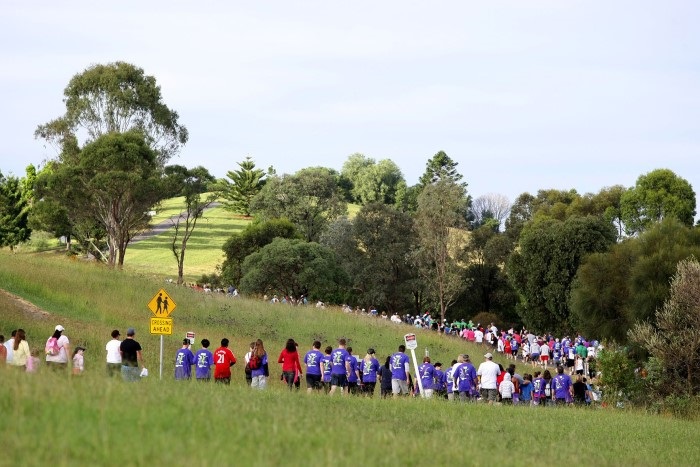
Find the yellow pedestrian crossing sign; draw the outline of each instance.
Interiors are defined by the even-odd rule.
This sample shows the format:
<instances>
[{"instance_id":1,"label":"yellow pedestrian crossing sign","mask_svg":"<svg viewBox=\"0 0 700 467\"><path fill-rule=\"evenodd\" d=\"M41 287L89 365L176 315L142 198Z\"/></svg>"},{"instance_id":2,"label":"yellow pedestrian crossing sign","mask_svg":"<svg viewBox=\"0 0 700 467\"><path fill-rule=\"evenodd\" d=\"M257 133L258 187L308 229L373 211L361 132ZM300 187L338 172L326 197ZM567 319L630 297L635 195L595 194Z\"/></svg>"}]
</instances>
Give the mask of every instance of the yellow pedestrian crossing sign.
<instances>
[{"instance_id":1,"label":"yellow pedestrian crossing sign","mask_svg":"<svg viewBox=\"0 0 700 467\"><path fill-rule=\"evenodd\" d=\"M154 315L159 318L164 318L169 316L173 312L177 305L167 293L164 289L160 289L154 296L147 305Z\"/></svg>"}]
</instances>

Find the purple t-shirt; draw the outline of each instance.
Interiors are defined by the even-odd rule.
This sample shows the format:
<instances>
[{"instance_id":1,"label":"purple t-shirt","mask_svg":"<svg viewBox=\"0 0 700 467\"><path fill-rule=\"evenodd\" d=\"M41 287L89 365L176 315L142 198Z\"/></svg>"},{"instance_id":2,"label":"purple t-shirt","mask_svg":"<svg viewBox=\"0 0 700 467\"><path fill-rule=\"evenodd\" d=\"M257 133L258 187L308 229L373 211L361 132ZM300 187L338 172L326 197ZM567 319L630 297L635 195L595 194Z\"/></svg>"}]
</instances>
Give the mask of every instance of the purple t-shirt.
<instances>
[{"instance_id":1,"label":"purple t-shirt","mask_svg":"<svg viewBox=\"0 0 700 467\"><path fill-rule=\"evenodd\" d=\"M310 375L322 375L321 366L321 361L324 355L318 350L314 349L307 352L304 358L304 362L307 366L306 373Z\"/></svg>"},{"instance_id":2,"label":"purple t-shirt","mask_svg":"<svg viewBox=\"0 0 700 467\"><path fill-rule=\"evenodd\" d=\"M347 379L349 383L357 383L359 379L358 376L358 367L359 365L357 360L355 356L351 355L350 356L350 373Z\"/></svg>"},{"instance_id":3,"label":"purple t-shirt","mask_svg":"<svg viewBox=\"0 0 700 467\"><path fill-rule=\"evenodd\" d=\"M546 380L542 377L538 377L533 382L533 396L536 401L541 398L545 398L545 392Z\"/></svg>"},{"instance_id":4,"label":"purple t-shirt","mask_svg":"<svg viewBox=\"0 0 700 467\"><path fill-rule=\"evenodd\" d=\"M267 353L265 353L262 358L262 363L259 369L252 370L251 373L251 377L254 377L265 376L265 367L268 363L268 358Z\"/></svg>"},{"instance_id":5,"label":"purple t-shirt","mask_svg":"<svg viewBox=\"0 0 700 467\"><path fill-rule=\"evenodd\" d=\"M204 348L197 351L195 355L196 369L195 373L197 379L206 379L211 378L211 368L214 364L213 357L212 353L207 349Z\"/></svg>"},{"instance_id":6,"label":"purple t-shirt","mask_svg":"<svg viewBox=\"0 0 700 467\"><path fill-rule=\"evenodd\" d=\"M568 400L570 394L570 390L572 386L572 382L570 376L566 374L557 374L553 379L552 383L556 400L557 399L564 399Z\"/></svg>"},{"instance_id":7,"label":"purple t-shirt","mask_svg":"<svg viewBox=\"0 0 700 467\"><path fill-rule=\"evenodd\" d=\"M376 383L377 379L377 373L379 370L379 363L377 359L371 358L370 362L362 360L360 364L360 368L362 375L362 381L366 383L370 383L372 382Z\"/></svg>"},{"instance_id":8,"label":"purple t-shirt","mask_svg":"<svg viewBox=\"0 0 700 467\"><path fill-rule=\"evenodd\" d=\"M324 355L321 359L323 372L322 381L328 384L331 380L331 376L332 364L330 355Z\"/></svg>"},{"instance_id":9,"label":"purple t-shirt","mask_svg":"<svg viewBox=\"0 0 700 467\"><path fill-rule=\"evenodd\" d=\"M191 368L195 361L194 354L187 348L180 348L176 354L175 363L175 380L191 379Z\"/></svg>"},{"instance_id":10,"label":"purple t-shirt","mask_svg":"<svg viewBox=\"0 0 700 467\"><path fill-rule=\"evenodd\" d=\"M458 380L458 392L464 392L471 393L475 389L476 385L477 377L476 370L472 364L468 363L463 363L458 366L453 377Z\"/></svg>"},{"instance_id":11,"label":"purple t-shirt","mask_svg":"<svg viewBox=\"0 0 700 467\"><path fill-rule=\"evenodd\" d=\"M434 370L434 389L439 391L443 391L445 390L446 382L446 377L445 372L442 371L436 368Z\"/></svg>"},{"instance_id":12,"label":"purple t-shirt","mask_svg":"<svg viewBox=\"0 0 700 467\"><path fill-rule=\"evenodd\" d=\"M392 372L392 379L407 380L406 370L406 366L409 362L409 357L405 354L401 352L396 352L391 357L390 364Z\"/></svg>"},{"instance_id":13,"label":"purple t-shirt","mask_svg":"<svg viewBox=\"0 0 700 467\"><path fill-rule=\"evenodd\" d=\"M429 363L423 363L419 368L419 374L421 379L422 385L424 390L429 389L435 389L435 385L433 380L434 378L434 372L435 370L433 365Z\"/></svg>"},{"instance_id":14,"label":"purple t-shirt","mask_svg":"<svg viewBox=\"0 0 700 467\"><path fill-rule=\"evenodd\" d=\"M334 375L346 374L346 362L350 362L352 358L346 349L338 348L332 352L331 357L331 362L332 368L331 373Z\"/></svg>"}]
</instances>

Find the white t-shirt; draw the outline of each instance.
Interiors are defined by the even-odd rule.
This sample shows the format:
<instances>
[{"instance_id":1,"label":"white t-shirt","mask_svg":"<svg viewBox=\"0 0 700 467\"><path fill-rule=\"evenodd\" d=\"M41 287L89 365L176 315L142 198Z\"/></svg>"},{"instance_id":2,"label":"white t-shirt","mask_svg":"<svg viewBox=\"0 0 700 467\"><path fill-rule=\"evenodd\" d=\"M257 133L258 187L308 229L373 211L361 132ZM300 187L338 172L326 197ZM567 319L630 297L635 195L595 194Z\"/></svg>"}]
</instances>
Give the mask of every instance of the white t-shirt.
<instances>
[{"instance_id":1,"label":"white t-shirt","mask_svg":"<svg viewBox=\"0 0 700 467\"><path fill-rule=\"evenodd\" d=\"M59 352L56 356L48 355L46 357L46 362L64 363L68 363L69 359L66 350L65 346L69 344L69 340L66 335L62 335L57 339L57 344L59 348Z\"/></svg>"},{"instance_id":2,"label":"white t-shirt","mask_svg":"<svg viewBox=\"0 0 700 467\"><path fill-rule=\"evenodd\" d=\"M6 361L7 364L12 364L13 360L14 352L14 338L10 338L12 339L7 340L4 344L7 350Z\"/></svg>"},{"instance_id":3,"label":"white t-shirt","mask_svg":"<svg viewBox=\"0 0 700 467\"><path fill-rule=\"evenodd\" d=\"M541 356L545 356L549 357L550 351L550 349L548 345L544 344L541 346L540 347L540 352Z\"/></svg>"},{"instance_id":4,"label":"white t-shirt","mask_svg":"<svg viewBox=\"0 0 700 467\"><path fill-rule=\"evenodd\" d=\"M477 371L477 375L481 376L481 389L497 389L497 378L501 373L499 365L489 360L481 363Z\"/></svg>"},{"instance_id":5,"label":"white t-shirt","mask_svg":"<svg viewBox=\"0 0 700 467\"><path fill-rule=\"evenodd\" d=\"M476 343L482 343L483 341L484 335L482 331L478 330L477 329L474 333Z\"/></svg>"},{"instance_id":6,"label":"white t-shirt","mask_svg":"<svg viewBox=\"0 0 700 467\"><path fill-rule=\"evenodd\" d=\"M120 348L121 341L117 339L112 339L107 343L105 348L107 353L106 360L107 363L119 364L122 363Z\"/></svg>"}]
</instances>

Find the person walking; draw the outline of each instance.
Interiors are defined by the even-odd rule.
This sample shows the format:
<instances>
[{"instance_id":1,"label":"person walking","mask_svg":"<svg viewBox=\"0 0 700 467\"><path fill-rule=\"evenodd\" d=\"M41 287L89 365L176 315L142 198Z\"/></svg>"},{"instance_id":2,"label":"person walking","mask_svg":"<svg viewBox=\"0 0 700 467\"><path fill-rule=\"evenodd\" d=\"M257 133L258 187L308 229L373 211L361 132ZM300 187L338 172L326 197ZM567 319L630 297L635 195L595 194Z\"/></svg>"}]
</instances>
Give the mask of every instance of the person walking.
<instances>
[{"instance_id":1,"label":"person walking","mask_svg":"<svg viewBox=\"0 0 700 467\"><path fill-rule=\"evenodd\" d=\"M297 349L296 342L291 338L287 340L285 347L281 352L278 358L278 363L282 363L282 372L283 378L291 391L294 385L297 374L301 377L301 368L299 356Z\"/></svg>"},{"instance_id":2,"label":"person walking","mask_svg":"<svg viewBox=\"0 0 700 467\"><path fill-rule=\"evenodd\" d=\"M337 388L340 387L341 394L345 394L348 383L348 376L351 371L351 358L352 358L346 349L346 340L342 338L338 341L338 348L333 351L331 355L331 388L328 395L333 395Z\"/></svg>"},{"instance_id":3,"label":"person walking","mask_svg":"<svg viewBox=\"0 0 700 467\"><path fill-rule=\"evenodd\" d=\"M190 380L192 375L192 367L196 362L194 355L190 349L190 342L188 338L184 338L182 346L177 352L175 358L175 380Z\"/></svg>"},{"instance_id":4,"label":"person walking","mask_svg":"<svg viewBox=\"0 0 700 467\"><path fill-rule=\"evenodd\" d=\"M64 334L65 328L60 324L55 327L54 332L50 338L57 338L58 353L55 355L47 354L46 357L47 366L54 370L64 370L68 368L68 363L71 359L70 352L70 343L68 337Z\"/></svg>"},{"instance_id":5,"label":"person walking","mask_svg":"<svg viewBox=\"0 0 700 467\"><path fill-rule=\"evenodd\" d=\"M13 361L14 344L16 336L17 331L16 329L11 331L11 338L5 341L4 345L6 352L6 357L5 361L7 365L12 365Z\"/></svg>"},{"instance_id":6,"label":"person walking","mask_svg":"<svg viewBox=\"0 0 700 467\"><path fill-rule=\"evenodd\" d=\"M362 375L362 383L363 393L373 397L375 390L377 379L377 375L379 371L380 367L379 363L375 356L375 351L373 348L369 348L366 355L360 365L360 371Z\"/></svg>"},{"instance_id":7,"label":"person walking","mask_svg":"<svg viewBox=\"0 0 700 467\"><path fill-rule=\"evenodd\" d=\"M228 347L229 345L229 341L226 337L221 340L221 345L214 353L214 365L215 363L214 379L216 383L221 383L229 385L231 380L231 368L236 362L236 357Z\"/></svg>"},{"instance_id":8,"label":"person walking","mask_svg":"<svg viewBox=\"0 0 700 467\"><path fill-rule=\"evenodd\" d=\"M246 382L248 386L251 386L252 380L252 371L249 365L250 360L253 353L256 342L251 342L249 346L249 351L244 355L245 365L244 369L245 377Z\"/></svg>"},{"instance_id":9,"label":"person walking","mask_svg":"<svg viewBox=\"0 0 700 467\"><path fill-rule=\"evenodd\" d=\"M108 376L113 377L119 375L121 371L122 361L120 350L121 341L119 340L120 334L119 330L114 329L111 333L112 339L105 345L106 355L106 370Z\"/></svg>"},{"instance_id":10,"label":"person walking","mask_svg":"<svg viewBox=\"0 0 700 467\"><path fill-rule=\"evenodd\" d=\"M388 398L392 393L392 381L391 360L391 356L387 356L384 364L380 367L378 375L379 375L380 381L381 398Z\"/></svg>"},{"instance_id":11,"label":"person walking","mask_svg":"<svg viewBox=\"0 0 700 467\"><path fill-rule=\"evenodd\" d=\"M214 366L213 354L208 349L210 345L210 341L207 339L202 339L201 342L202 348L197 351L195 355L196 368L195 375L198 382L209 382L211 379L211 367Z\"/></svg>"},{"instance_id":12,"label":"person walking","mask_svg":"<svg viewBox=\"0 0 700 467\"><path fill-rule=\"evenodd\" d=\"M314 341L312 345L312 349L305 354L304 360L306 367L306 374L307 392L310 393L314 390L320 390L322 387L321 380L323 371L321 366L323 355L320 350L321 345L320 341Z\"/></svg>"},{"instance_id":13,"label":"person walking","mask_svg":"<svg viewBox=\"0 0 700 467\"><path fill-rule=\"evenodd\" d=\"M250 362L251 368L251 388L262 390L266 389L267 385L267 379L269 375L268 358L262 339L257 339L252 353ZM253 365L256 360L260 364Z\"/></svg>"},{"instance_id":14,"label":"person walking","mask_svg":"<svg viewBox=\"0 0 700 467\"><path fill-rule=\"evenodd\" d=\"M410 371L409 357L404 353L406 348L402 343L398 348L398 352L394 353L391 357L392 381L392 392L394 397L401 395L409 395Z\"/></svg>"},{"instance_id":15,"label":"person walking","mask_svg":"<svg viewBox=\"0 0 700 467\"><path fill-rule=\"evenodd\" d=\"M26 332L22 329L17 329L14 339L13 346L13 356L11 365L24 371L26 371L27 362L31 357L31 355L28 343L26 339Z\"/></svg>"},{"instance_id":16,"label":"person walking","mask_svg":"<svg viewBox=\"0 0 700 467\"><path fill-rule=\"evenodd\" d=\"M490 405L497 401L498 393L498 377L501 373L499 365L492 361L493 355L489 352L484 355L485 361L481 363L477 371L477 375L479 379L481 396L483 400L487 401Z\"/></svg>"},{"instance_id":17,"label":"person walking","mask_svg":"<svg viewBox=\"0 0 700 467\"><path fill-rule=\"evenodd\" d=\"M123 380L127 382L135 382L140 380L139 365L144 370L146 370L143 360L142 353L142 347L135 339L135 328L128 328L126 339L120 343L120 350L122 362L121 372Z\"/></svg>"}]
</instances>

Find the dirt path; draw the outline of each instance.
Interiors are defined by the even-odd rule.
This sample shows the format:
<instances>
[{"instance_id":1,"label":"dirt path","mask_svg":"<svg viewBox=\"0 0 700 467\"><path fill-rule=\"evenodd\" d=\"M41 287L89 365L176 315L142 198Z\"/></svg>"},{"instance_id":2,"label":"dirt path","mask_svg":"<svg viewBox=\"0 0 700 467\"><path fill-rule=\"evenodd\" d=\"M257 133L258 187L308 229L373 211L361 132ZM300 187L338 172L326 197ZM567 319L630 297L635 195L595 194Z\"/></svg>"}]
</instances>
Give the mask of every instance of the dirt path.
<instances>
[{"instance_id":1,"label":"dirt path","mask_svg":"<svg viewBox=\"0 0 700 467\"><path fill-rule=\"evenodd\" d=\"M11 306L22 311L24 313L30 317L37 318L45 318L51 315L50 313L38 307L32 303L22 298L3 289L0 289L0 298Z\"/></svg>"}]
</instances>

